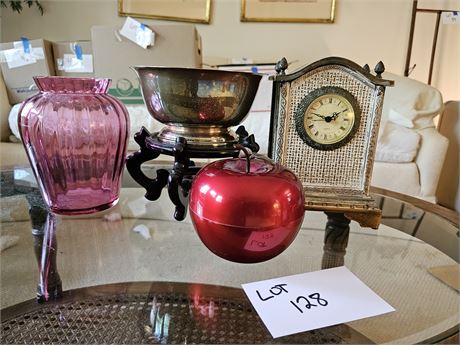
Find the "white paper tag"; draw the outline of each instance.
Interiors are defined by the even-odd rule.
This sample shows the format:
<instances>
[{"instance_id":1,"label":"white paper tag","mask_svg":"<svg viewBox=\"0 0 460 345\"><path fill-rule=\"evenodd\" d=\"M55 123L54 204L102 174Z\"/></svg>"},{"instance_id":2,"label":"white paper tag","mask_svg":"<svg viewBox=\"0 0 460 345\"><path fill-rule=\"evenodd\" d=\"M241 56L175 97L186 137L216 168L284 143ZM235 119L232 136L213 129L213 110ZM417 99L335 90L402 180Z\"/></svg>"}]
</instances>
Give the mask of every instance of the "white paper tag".
<instances>
[{"instance_id":1,"label":"white paper tag","mask_svg":"<svg viewBox=\"0 0 460 345\"><path fill-rule=\"evenodd\" d=\"M442 12L442 23L445 24L460 24L460 11L455 11L451 12Z\"/></svg>"},{"instance_id":2,"label":"white paper tag","mask_svg":"<svg viewBox=\"0 0 460 345\"><path fill-rule=\"evenodd\" d=\"M274 338L342 323L391 312L395 310L354 275L345 266L335 268L255 282L242 285L243 289L267 328Z\"/></svg>"},{"instance_id":3,"label":"white paper tag","mask_svg":"<svg viewBox=\"0 0 460 345\"><path fill-rule=\"evenodd\" d=\"M11 49L3 51L7 64L9 69L20 67L22 66L36 63L36 58L32 55L34 54L24 52L22 49Z\"/></svg>"},{"instance_id":4,"label":"white paper tag","mask_svg":"<svg viewBox=\"0 0 460 345\"><path fill-rule=\"evenodd\" d=\"M63 58L56 59L56 63L59 70L67 72L78 73L93 73L93 58L92 54L82 54L82 60L78 59L74 54L64 54Z\"/></svg>"},{"instance_id":5,"label":"white paper tag","mask_svg":"<svg viewBox=\"0 0 460 345\"><path fill-rule=\"evenodd\" d=\"M1 52L1 62L6 61L9 69L20 67L22 66L36 63L40 59L44 59L44 52L42 47L34 48L30 47L30 52L26 52L21 48L16 48L5 50Z\"/></svg>"},{"instance_id":6,"label":"white paper tag","mask_svg":"<svg viewBox=\"0 0 460 345\"><path fill-rule=\"evenodd\" d=\"M154 40L155 36L152 30L145 25L137 21L130 17L127 18L121 30L120 29L120 34L139 45L140 46L145 49L149 46L154 46Z\"/></svg>"}]
</instances>

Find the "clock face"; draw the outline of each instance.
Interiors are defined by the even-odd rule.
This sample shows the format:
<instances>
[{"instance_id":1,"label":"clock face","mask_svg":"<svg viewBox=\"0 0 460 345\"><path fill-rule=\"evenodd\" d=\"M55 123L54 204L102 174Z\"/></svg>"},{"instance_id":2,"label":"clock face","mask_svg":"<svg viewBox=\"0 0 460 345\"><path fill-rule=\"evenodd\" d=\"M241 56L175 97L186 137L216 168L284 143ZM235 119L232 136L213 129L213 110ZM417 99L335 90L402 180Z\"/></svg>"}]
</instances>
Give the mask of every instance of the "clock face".
<instances>
[{"instance_id":1,"label":"clock face","mask_svg":"<svg viewBox=\"0 0 460 345\"><path fill-rule=\"evenodd\" d=\"M303 99L295 116L296 126L297 132L307 144L317 149L324 150L333 150L347 143L353 136L359 126L360 114L359 108L355 99L348 91L335 87L323 87L310 93Z\"/></svg>"},{"instance_id":2,"label":"clock face","mask_svg":"<svg viewBox=\"0 0 460 345\"><path fill-rule=\"evenodd\" d=\"M315 141L321 144L331 144L336 143L344 139L352 130L355 120L355 114L352 106L346 98L335 94L326 94L315 99L307 109L304 115L304 128L310 138Z\"/></svg>"}]
</instances>

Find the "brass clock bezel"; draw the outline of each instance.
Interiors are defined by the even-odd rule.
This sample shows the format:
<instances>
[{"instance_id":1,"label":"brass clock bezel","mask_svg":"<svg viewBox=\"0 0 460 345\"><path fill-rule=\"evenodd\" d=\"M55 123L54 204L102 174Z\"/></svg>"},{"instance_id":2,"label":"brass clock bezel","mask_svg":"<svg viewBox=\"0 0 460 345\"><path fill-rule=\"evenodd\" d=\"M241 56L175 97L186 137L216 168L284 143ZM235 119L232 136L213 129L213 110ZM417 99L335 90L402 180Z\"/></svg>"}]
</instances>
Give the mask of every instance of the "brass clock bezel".
<instances>
[{"instance_id":1,"label":"brass clock bezel","mask_svg":"<svg viewBox=\"0 0 460 345\"><path fill-rule=\"evenodd\" d=\"M327 151L334 150L345 145L353 138L359 127L361 120L361 110L358 102L352 94L343 88L332 86L325 86L314 90L307 94L300 102L297 110L294 114L295 127L298 134L306 144L315 149ZM312 103L318 98L328 94L338 95L346 99L351 105L353 109L355 118L353 126L350 132L341 140L335 143L327 144L319 143L311 138L306 131L304 125L305 112Z\"/></svg>"}]
</instances>

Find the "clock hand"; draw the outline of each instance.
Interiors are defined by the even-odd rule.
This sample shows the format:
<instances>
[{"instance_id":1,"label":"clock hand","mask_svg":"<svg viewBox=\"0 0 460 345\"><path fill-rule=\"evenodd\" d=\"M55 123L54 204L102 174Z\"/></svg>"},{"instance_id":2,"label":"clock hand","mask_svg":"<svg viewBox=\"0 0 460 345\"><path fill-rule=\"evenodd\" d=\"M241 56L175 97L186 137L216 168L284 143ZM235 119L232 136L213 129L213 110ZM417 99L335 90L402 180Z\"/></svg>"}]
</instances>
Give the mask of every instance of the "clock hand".
<instances>
[{"instance_id":1,"label":"clock hand","mask_svg":"<svg viewBox=\"0 0 460 345\"><path fill-rule=\"evenodd\" d=\"M340 114L348 110L349 109L345 109L339 112L334 112L331 117L333 121L334 120L338 117L339 113Z\"/></svg>"},{"instance_id":2,"label":"clock hand","mask_svg":"<svg viewBox=\"0 0 460 345\"><path fill-rule=\"evenodd\" d=\"M334 120L335 120L340 113L341 112L335 112L331 115L331 119Z\"/></svg>"},{"instance_id":3,"label":"clock hand","mask_svg":"<svg viewBox=\"0 0 460 345\"><path fill-rule=\"evenodd\" d=\"M314 113L312 111L312 114L316 116L322 118L320 119L324 119L327 117L325 116L320 114Z\"/></svg>"}]
</instances>

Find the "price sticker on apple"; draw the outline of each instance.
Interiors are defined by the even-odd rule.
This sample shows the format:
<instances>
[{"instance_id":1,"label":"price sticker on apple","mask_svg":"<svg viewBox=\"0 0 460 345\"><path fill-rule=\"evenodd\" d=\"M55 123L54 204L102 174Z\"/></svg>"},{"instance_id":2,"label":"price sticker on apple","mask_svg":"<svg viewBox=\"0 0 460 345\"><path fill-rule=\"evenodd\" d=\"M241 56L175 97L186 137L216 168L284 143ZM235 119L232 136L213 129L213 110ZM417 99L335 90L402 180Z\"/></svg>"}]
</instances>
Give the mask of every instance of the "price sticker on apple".
<instances>
[{"instance_id":1,"label":"price sticker on apple","mask_svg":"<svg viewBox=\"0 0 460 345\"><path fill-rule=\"evenodd\" d=\"M244 249L252 252L265 251L270 250L279 246L283 244L285 240L285 234L277 229L271 230L257 232L257 231L252 232L245 244Z\"/></svg>"},{"instance_id":2,"label":"price sticker on apple","mask_svg":"<svg viewBox=\"0 0 460 345\"><path fill-rule=\"evenodd\" d=\"M345 266L335 268L255 282L241 285L247 296L265 325L274 338L334 325L391 312L395 309L375 293L350 271Z\"/></svg>"}]
</instances>

